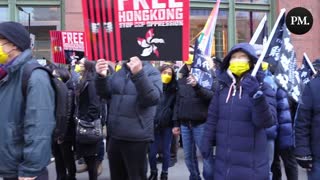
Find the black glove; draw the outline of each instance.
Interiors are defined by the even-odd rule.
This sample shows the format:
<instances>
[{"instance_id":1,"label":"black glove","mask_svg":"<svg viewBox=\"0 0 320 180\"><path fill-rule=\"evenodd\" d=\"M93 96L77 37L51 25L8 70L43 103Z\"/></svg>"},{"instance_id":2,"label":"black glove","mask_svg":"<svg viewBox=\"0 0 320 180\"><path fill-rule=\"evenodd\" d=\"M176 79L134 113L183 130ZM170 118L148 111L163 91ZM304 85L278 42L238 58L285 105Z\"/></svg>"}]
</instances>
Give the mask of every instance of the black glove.
<instances>
[{"instance_id":1,"label":"black glove","mask_svg":"<svg viewBox=\"0 0 320 180\"><path fill-rule=\"evenodd\" d=\"M260 70L259 70L256 75L256 78L260 84L261 83L264 82L264 79L266 75L264 71Z\"/></svg>"},{"instance_id":2,"label":"black glove","mask_svg":"<svg viewBox=\"0 0 320 180\"><path fill-rule=\"evenodd\" d=\"M306 156L300 157L302 156L297 156L296 158L297 162L302 168L307 169L311 169L312 167L312 163L313 159L312 161L312 156Z\"/></svg>"},{"instance_id":3,"label":"black glove","mask_svg":"<svg viewBox=\"0 0 320 180\"><path fill-rule=\"evenodd\" d=\"M253 96L259 89L259 85L260 85L256 77L254 77L250 75L245 77L244 78L241 82L241 86L244 87L242 88L248 92L250 97L254 97Z\"/></svg>"}]
</instances>

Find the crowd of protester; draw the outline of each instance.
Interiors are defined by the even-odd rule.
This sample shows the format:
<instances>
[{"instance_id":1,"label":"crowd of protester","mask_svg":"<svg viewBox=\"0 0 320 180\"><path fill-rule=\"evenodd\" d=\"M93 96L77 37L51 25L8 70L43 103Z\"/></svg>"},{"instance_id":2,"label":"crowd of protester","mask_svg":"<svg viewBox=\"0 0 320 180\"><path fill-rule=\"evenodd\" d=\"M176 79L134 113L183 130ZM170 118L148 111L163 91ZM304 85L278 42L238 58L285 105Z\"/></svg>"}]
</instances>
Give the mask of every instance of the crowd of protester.
<instances>
[{"instance_id":1,"label":"crowd of protester","mask_svg":"<svg viewBox=\"0 0 320 180\"><path fill-rule=\"evenodd\" d=\"M193 48L189 49L189 59L179 67L173 62L152 63L133 57L125 61L120 61L115 64L104 59L90 60L85 58L75 59L68 65L57 65L48 61L45 71L40 68L33 71L27 82L23 82L23 73L28 64L37 64L29 47L30 43L29 34L21 24L12 22L0 23L0 120L1 124L0 129L0 176L7 180L44 180L49 178L47 168L52 154L55 159L57 180L75 180L78 172L88 171L89 180L97 180L102 171L102 161L108 159L112 180L143 180L170 179L170 167L175 165L179 143L183 147L184 161L188 171L190 180L214 180L232 179L278 180L282 178L280 160L284 163L286 177L290 180L298 179L298 165L307 170L309 180L320 180L320 145L317 141L320 136L319 98L316 93L320 86L319 77L317 73L306 86L299 102L295 102L286 91L277 85L274 78L274 69L270 68L267 63L263 63L256 76L250 76L261 50L256 49L248 43L241 43L234 46L222 60L215 57L206 59L212 64L210 72L213 78L212 88L208 89L201 86L198 79L192 74ZM60 81L67 91L64 103L67 115L63 119L64 125L60 128L55 111L59 105L56 90L52 85L51 76ZM79 134L86 126L100 129L105 132L101 139L90 142L84 141ZM25 98L21 90L24 83L28 84ZM157 165L159 158L163 167L158 172ZM199 170L199 161L203 161L203 170ZM196 151L200 151L202 158L198 159ZM83 119L86 125L81 124Z\"/></svg>"}]
</instances>

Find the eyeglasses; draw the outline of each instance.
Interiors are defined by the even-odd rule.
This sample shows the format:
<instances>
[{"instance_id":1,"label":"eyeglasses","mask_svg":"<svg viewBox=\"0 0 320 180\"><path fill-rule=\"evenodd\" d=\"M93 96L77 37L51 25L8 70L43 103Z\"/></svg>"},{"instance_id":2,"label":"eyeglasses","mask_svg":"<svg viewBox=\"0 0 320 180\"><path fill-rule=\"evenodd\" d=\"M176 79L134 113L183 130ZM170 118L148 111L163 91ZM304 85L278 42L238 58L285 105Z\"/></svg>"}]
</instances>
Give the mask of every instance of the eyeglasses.
<instances>
[{"instance_id":1,"label":"eyeglasses","mask_svg":"<svg viewBox=\"0 0 320 180\"><path fill-rule=\"evenodd\" d=\"M3 44L0 44L0 46L3 46L9 43L8 41Z\"/></svg>"}]
</instances>

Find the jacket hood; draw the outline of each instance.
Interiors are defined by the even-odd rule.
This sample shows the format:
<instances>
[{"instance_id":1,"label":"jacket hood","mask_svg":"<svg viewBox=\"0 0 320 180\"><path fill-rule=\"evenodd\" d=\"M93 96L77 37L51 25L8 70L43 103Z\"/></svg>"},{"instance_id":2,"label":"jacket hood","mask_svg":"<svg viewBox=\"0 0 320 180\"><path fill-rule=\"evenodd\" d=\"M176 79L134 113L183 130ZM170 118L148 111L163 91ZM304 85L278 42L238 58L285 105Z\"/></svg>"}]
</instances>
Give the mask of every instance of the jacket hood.
<instances>
[{"instance_id":1,"label":"jacket hood","mask_svg":"<svg viewBox=\"0 0 320 180\"><path fill-rule=\"evenodd\" d=\"M241 51L245 53L249 56L250 60L251 63L254 64L257 62L258 58L256 54L255 50L252 45L251 45L248 43L239 43L232 47L232 48L224 59L222 64L221 69L223 71L227 70L229 66L229 62L233 53L240 51Z\"/></svg>"}]
</instances>

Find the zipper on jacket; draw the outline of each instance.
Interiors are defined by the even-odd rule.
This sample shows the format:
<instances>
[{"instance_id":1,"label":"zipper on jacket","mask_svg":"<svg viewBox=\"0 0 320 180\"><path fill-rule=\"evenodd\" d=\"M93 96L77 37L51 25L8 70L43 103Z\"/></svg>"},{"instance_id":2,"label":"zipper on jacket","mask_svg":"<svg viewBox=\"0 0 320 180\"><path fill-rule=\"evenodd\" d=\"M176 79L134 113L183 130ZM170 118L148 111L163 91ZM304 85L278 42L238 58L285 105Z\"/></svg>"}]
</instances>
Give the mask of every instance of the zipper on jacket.
<instances>
[{"instance_id":1,"label":"zipper on jacket","mask_svg":"<svg viewBox=\"0 0 320 180\"><path fill-rule=\"evenodd\" d=\"M125 83L124 87L121 92L120 91L121 96L118 107L117 108L117 112L119 112L121 103L122 103L123 99L123 95L127 86L127 85L129 81L129 73L126 73Z\"/></svg>"},{"instance_id":2,"label":"zipper on jacket","mask_svg":"<svg viewBox=\"0 0 320 180\"><path fill-rule=\"evenodd\" d=\"M7 74L5 78L4 76L4 78L0 80L0 86L1 86L6 82L7 82L9 78L9 74Z\"/></svg>"},{"instance_id":3,"label":"zipper on jacket","mask_svg":"<svg viewBox=\"0 0 320 180\"><path fill-rule=\"evenodd\" d=\"M230 159L230 155L231 151L230 146L230 141L231 140L227 139L227 155L226 159L227 163L226 161L227 166L228 166L226 175L226 179L228 179L230 172L230 168L231 168L229 163ZM234 97L236 94L236 90L234 87L234 91L231 98L232 98L231 101L230 113L228 113L232 116L233 105L234 101ZM229 133L230 125L230 120L231 122L230 118L228 121L227 130L227 137L231 137L229 136L230 132Z\"/></svg>"}]
</instances>

